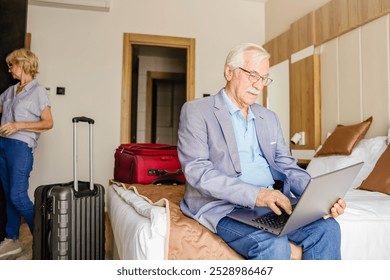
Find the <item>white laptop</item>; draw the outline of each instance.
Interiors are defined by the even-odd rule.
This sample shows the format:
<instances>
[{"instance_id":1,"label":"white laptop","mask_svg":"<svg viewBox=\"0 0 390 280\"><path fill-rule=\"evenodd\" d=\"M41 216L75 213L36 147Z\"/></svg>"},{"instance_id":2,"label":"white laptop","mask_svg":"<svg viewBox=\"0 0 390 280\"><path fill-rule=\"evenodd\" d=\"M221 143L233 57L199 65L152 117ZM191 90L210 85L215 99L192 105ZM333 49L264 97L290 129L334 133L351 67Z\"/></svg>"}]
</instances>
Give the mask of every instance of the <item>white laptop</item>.
<instances>
[{"instance_id":1,"label":"white laptop","mask_svg":"<svg viewBox=\"0 0 390 280\"><path fill-rule=\"evenodd\" d=\"M278 216L269 207L257 207L254 209L237 209L226 216L241 222L277 235L283 235L308 224L320 218L329 213L332 206L338 199L343 198L363 165L363 161L356 164L328 173L312 178L309 182L304 192L299 200L290 198L293 207L293 211L291 215L286 214L284 210L282 215Z\"/></svg>"}]
</instances>

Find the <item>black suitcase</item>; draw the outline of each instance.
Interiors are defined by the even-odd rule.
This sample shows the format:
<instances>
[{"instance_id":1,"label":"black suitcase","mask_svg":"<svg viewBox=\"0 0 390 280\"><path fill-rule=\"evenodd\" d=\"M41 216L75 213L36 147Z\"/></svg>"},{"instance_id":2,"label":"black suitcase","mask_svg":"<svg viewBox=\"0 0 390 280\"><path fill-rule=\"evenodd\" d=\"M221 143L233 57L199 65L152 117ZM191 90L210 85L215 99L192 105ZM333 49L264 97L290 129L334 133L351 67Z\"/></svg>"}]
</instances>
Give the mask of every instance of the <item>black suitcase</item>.
<instances>
[{"instance_id":1,"label":"black suitcase","mask_svg":"<svg viewBox=\"0 0 390 280\"><path fill-rule=\"evenodd\" d=\"M63 183L39 186L34 192L35 206L33 241L33 260L97 260L105 258L105 215L104 188L102 185L93 183L92 158L92 128L95 120L85 117L76 117L72 119L73 125L73 181L67 183ZM77 172L77 122L89 122L89 182L82 181L78 181Z\"/></svg>"}]
</instances>

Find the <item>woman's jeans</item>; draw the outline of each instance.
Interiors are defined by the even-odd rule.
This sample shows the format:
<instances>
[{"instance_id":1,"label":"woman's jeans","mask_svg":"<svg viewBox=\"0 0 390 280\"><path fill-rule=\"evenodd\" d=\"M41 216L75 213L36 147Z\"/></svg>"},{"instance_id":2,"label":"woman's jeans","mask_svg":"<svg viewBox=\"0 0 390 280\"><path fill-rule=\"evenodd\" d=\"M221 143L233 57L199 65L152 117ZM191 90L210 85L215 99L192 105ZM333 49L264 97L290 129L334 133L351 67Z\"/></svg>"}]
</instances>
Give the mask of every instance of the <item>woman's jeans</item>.
<instances>
[{"instance_id":1,"label":"woman's jeans","mask_svg":"<svg viewBox=\"0 0 390 280\"><path fill-rule=\"evenodd\" d=\"M291 250L288 240L297 245L302 246L303 250L302 259L317 260L337 260L341 259L340 246L341 240L340 227L336 220L332 218L324 219L320 219L310 224L296 230L286 235L280 236L243 224L228 217L224 217L217 225L217 233L224 241L238 253L247 259L278 260L290 260Z\"/></svg>"},{"instance_id":2,"label":"woman's jeans","mask_svg":"<svg viewBox=\"0 0 390 280\"><path fill-rule=\"evenodd\" d=\"M24 142L18 140L2 137L0 137L0 178L2 182L4 192L6 199L6 213L7 217L6 232L6 238L13 239L18 239L19 235L19 231L21 224L21 218L23 217L27 223L32 234L33 231L34 223L34 206L28 195L29 179L33 164L33 156L32 149Z\"/></svg>"}]
</instances>

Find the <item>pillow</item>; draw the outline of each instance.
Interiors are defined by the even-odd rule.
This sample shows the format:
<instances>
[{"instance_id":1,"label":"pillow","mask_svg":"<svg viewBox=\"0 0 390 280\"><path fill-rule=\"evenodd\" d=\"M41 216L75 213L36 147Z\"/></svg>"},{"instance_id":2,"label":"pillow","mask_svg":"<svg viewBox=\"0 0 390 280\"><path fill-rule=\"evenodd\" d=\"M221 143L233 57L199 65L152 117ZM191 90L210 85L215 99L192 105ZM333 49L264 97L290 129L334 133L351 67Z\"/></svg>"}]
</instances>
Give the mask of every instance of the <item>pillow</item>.
<instances>
[{"instance_id":1,"label":"pillow","mask_svg":"<svg viewBox=\"0 0 390 280\"><path fill-rule=\"evenodd\" d=\"M370 126L372 122L372 116L366 120L358 124L350 125L346 126L342 125L338 125L333 132L325 141L320 150L316 153L314 157L322 156L335 155L350 155L353 149L358 142L364 137Z\"/></svg>"},{"instance_id":2,"label":"pillow","mask_svg":"<svg viewBox=\"0 0 390 280\"><path fill-rule=\"evenodd\" d=\"M343 168L362 161L365 163L350 187L353 188L360 186L363 180L367 178L367 177L373 169L377 161L381 155L386 149L387 145L387 136L378 136L367 139L363 139L358 143L349 156L336 155L313 158L307 166L306 171L313 177L314 177L339 169Z\"/></svg>"},{"instance_id":3,"label":"pillow","mask_svg":"<svg viewBox=\"0 0 390 280\"><path fill-rule=\"evenodd\" d=\"M364 190L379 192L385 193L390 195L390 174L389 170L390 160L390 144L378 160L374 168L367 178L362 183L357 189Z\"/></svg>"}]
</instances>

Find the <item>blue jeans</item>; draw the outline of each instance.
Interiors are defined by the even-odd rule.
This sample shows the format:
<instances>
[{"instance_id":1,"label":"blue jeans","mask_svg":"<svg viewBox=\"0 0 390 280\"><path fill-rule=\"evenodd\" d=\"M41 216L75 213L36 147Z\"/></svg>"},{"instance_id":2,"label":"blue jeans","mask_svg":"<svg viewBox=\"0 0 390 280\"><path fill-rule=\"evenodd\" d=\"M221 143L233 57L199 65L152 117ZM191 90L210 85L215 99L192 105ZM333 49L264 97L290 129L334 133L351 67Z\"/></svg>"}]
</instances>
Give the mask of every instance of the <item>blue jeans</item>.
<instances>
[{"instance_id":1,"label":"blue jeans","mask_svg":"<svg viewBox=\"0 0 390 280\"><path fill-rule=\"evenodd\" d=\"M332 218L326 219L320 219L308 225L298 229L286 235L281 236L277 236L271 233L261 230L255 228L236 221L228 217L224 217L217 225L217 234L231 247L238 253L247 259L274 260L286 260L290 259L291 249L288 240L297 245L302 246L303 250L302 259L313 260L337 260L341 259L340 245L341 241L340 227L336 220Z\"/></svg>"},{"instance_id":2,"label":"blue jeans","mask_svg":"<svg viewBox=\"0 0 390 280\"><path fill-rule=\"evenodd\" d=\"M32 149L25 143L21 141L4 137L0 137L0 175L6 200L6 213L7 217L6 232L6 238L13 239L17 239L19 236L19 231L21 224L21 218L23 217L27 223L32 234L33 231L34 223L34 205L28 196L29 178L33 163L33 156Z\"/></svg>"}]
</instances>

